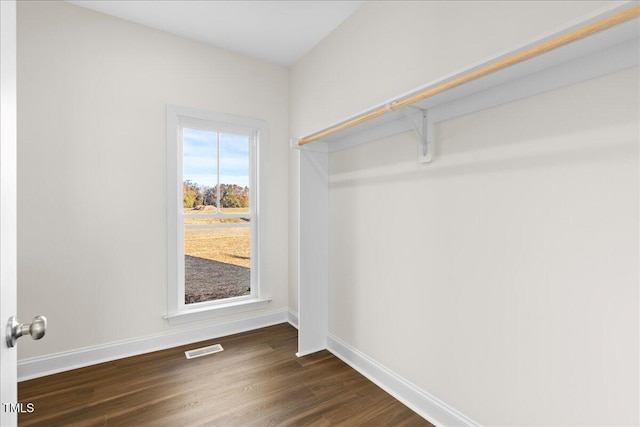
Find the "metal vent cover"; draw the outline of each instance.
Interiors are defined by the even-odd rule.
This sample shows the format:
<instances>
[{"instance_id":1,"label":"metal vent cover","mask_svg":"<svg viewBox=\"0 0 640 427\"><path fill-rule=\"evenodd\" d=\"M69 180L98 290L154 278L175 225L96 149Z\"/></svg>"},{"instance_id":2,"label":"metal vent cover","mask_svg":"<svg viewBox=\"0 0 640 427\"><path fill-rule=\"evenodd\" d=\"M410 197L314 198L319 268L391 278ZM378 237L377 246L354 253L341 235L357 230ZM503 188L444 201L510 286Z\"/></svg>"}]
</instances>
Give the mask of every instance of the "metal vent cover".
<instances>
[{"instance_id":1,"label":"metal vent cover","mask_svg":"<svg viewBox=\"0 0 640 427\"><path fill-rule=\"evenodd\" d=\"M214 345L205 347L187 351L185 351L185 355L187 359L190 359L199 357L220 352L224 350L220 344L216 344Z\"/></svg>"}]
</instances>

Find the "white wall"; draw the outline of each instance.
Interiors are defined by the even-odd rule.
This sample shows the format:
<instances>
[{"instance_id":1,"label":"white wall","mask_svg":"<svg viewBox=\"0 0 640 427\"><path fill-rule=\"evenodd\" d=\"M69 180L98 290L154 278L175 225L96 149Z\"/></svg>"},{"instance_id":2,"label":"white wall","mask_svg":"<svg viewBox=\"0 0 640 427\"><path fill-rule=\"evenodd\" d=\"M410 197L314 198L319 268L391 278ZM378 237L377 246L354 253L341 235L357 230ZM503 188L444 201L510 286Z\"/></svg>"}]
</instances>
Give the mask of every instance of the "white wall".
<instances>
[{"instance_id":1,"label":"white wall","mask_svg":"<svg viewBox=\"0 0 640 427\"><path fill-rule=\"evenodd\" d=\"M489 56L526 42L610 3L605 1L393 1L368 1L293 67L291 75L291 123L292 135L297 137L311 133L451 72L464 68Z\"/></svg>"},{"instance_id":2,"label":"white wall","mask_svg":"<svg viewBox=\"0 0 640 427\"><path fill-rule=\"evenodd\" d=\"M636 68L446 122L436 127L438 144L435 163L421 167L416 161L416 139L408 133L330 156L330 333L480 423L488 425L638 425L639 395L639 163L639 74ZM303 135L491 54L516 45L602 6L594 2L449 2L368 2L292 69L291 128L295 136Z\"/></svg>"},{"instance_id":3,"label":"white wall","mask_svg":"<svg viewBox=\"0 0 640 427\"><path fill-rule=\"evenodd\" d=\"M290 78L290 133L293 138L309 134L388 100L442 76L528 41L609 4L605 1L413 1L394 1L367 2L345 22L330 34L292 68ZM293 309L297 310L297 255L297 199L291 201L289 213L289 300ZM293 151L290 155L290 193L294 198L297 193L297 153Z\"/></svg>"},{"instance_id":4,"label":"white wall","mask_svg":"<svg viewBox=\"0 0 640 427\"><path fill-rule=\"evenodd\" d=\"M166 148L165 105L169 104L260 119L269 122L270 138L268 192L268 234L267 269L273 301L262 313L287 308L287 259L277 255L287 252L288 70L254 60L62 2L18 2L18 133L19 137L18 266L19 316L23 321L41 313L49 317L50 325L46 338L38 342L20 341L20 359L171 332L194 325L169 326L162 317L167 311L167 248L165 154ZM261 313L254 311L246 314L218 318L201 324L214 324Z\"/></svg>"}]
</instances>

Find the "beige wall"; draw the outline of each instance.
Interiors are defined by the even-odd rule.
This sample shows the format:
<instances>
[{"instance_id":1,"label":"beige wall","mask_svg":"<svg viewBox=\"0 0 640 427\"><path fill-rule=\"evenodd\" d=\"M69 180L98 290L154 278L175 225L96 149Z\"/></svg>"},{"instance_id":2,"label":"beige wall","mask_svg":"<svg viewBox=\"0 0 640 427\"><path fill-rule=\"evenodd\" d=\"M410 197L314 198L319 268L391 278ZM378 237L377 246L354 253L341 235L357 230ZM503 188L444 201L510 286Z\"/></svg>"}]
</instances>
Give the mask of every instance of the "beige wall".
<instances>
[{"instance_id":1,"label":"beige wall","mask_svg":"<svg viewBox=\"0 0 640 427\"><path fill-rule=\"evenodd\" d=\"M639 163L639 74L636 68L442 123L436 127L437 151L434 163L422 166L416 162L416 140L410 133L389 138L330 156L330 333L478 422L487 425L638 425L639 295ZM517 45L602 6L595 2L406 2L371 2L366 4L293 68L291 78L291 130L295 137L310 132L489 55ZM296 300L294 271L290 277L290 301Z\"/></svg>"},{"instance_id":2,"label":"beige wall","mask_svg":"<svg viewBox=\"0 0 640 427\"><path fill-rule=\"evenodd\" d=\"M29 319L36 314L47 314L50 324L46 339L38 342L20 341L20 359L171 332L194 324L169 327L162 317L167 311L166 139L165 106L169 104L260 119L269 122L270 137L267 215L268 232L267 273L274 300L264 312L287 308L287 259L277 255L287 252L288 70L61 2L18 2L18 192L18 286L20 319ZM206 323L218 323L260 313L255 311L244 315L226 316Z\"/></svg>"}]
</instances>

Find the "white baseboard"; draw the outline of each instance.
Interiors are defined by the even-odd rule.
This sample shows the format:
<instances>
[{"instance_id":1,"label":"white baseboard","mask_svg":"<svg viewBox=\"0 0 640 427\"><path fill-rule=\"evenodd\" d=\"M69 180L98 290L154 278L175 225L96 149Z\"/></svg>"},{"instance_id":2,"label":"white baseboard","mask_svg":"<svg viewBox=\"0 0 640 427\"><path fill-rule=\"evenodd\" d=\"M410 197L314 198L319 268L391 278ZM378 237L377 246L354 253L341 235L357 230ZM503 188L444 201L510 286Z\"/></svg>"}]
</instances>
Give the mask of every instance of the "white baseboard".
<instances>
[{"instance_id":1,"label":"white baseboard","mask_svg":"<svg viewBox=\"0 0 640 427\"><path fill-rule=\"evenodd\" d=\"M176 331L169 333L161 334L96 346L50 355L22 360L18 362L18 381L22 381L96 364L123 358L221 337L283 323L290 322L290 312L286 309L280 310L248 318Z\"/></svg>"},{"instance_id":2,"label":"white baseboard","mask_svg":"<svg viewBox=\"0 0 640 427\"><path fill-rule=\"evenodd\" d=\"M411 409L432 423L439 426L478 426L479 424L463 414L411 383L338 338L329 334L327 338L327 346L329 351L349 365Z\"/></svg>"},{"instance_id":3,"label":"white baseboard","mask_svg":"<svg viewBox=\"0 0 640 427\"><path fill-rule=\"evenodd\" d=\"M289 323L294 327L297 329L298 329L298 316L297 312L292 311L294 310L289 309L288 312L288 323Z\"/></svg>"}]
</instances>

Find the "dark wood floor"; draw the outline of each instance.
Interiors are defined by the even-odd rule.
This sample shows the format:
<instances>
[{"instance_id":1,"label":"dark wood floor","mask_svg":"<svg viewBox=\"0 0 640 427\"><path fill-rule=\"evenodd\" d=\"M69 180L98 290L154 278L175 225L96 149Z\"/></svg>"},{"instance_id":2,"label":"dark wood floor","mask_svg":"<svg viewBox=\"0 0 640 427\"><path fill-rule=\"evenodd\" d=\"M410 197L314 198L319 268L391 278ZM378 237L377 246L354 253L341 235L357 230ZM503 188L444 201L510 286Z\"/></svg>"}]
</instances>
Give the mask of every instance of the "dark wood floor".
<instances>
[{"instance_id":1,"label":"dark wood floor","mask_svg":"<svg viewBox=\"0 0 640 427\"><path fill-rule=\"evenodd\" d=\"M327 351L296 359L297 330L286 323L246 333L101 364L19 383L19 402L35 404L35 412L19 415L19 426L26 426L250 426L312 425L317 426L430 426L430 424ZM189 360L185 358L184 351L215 343L223 344L224 352Z\"/></svg>"}]
</instances>

